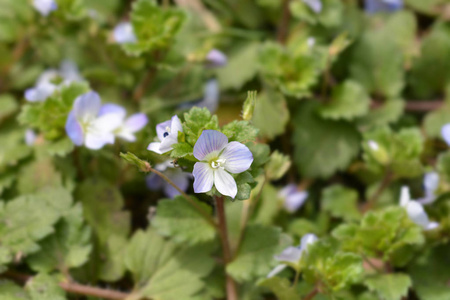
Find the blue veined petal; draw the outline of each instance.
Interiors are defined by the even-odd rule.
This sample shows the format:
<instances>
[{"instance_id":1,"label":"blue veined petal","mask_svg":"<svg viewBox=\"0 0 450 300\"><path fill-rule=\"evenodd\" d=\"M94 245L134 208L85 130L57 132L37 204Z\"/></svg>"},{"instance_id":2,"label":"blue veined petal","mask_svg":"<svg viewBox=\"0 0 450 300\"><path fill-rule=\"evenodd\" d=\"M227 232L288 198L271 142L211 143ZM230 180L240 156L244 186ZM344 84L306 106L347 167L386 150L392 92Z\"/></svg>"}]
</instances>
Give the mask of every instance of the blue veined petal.
<instances>
[{"instance_id":1,"label":"blue veined petal","mask_svg":"<svg viewBox=\"0 0 450 300\"><path fill-rule=\"evenodd\" d=\"M126 115L126 111L125 108L119 105L111 103L107 103L103 105L102 105L98 113L98 116L102 116L108 114L115 114L119 116L123 119L124 119Z\"/></svg>"},{"instance_id":2,"label":"blue veined petal","mask_svg":"<svg viewBox=\"0 0 450 300\"><path fill-rule=\"evenodd\" d=\"M237 186L236 182L232 176L227 172L224 170L219 168L214 171L214 184L217 190L223 195L228 196L234 199L237 193ZM209 164L208 167L209 169Z\"/></svg>"},{"instance_id":3,"label":"blue veined petal","mask_svg":"<svg viewBox=\"0 0 450 300\"><path fill-rule=\"evenodd\" d=\"M194 164L193 174L194 180L194 192L197 193L203 193L207 192L211 190L214 182L214 172L208 163L198 162Z\"/></svg>"},{"instance_id":4,"label":"blue veined petal","mask_svg":"<svg viewBox=\"0 0 450 300\"><path fill-rule=\"evenodd\" d=\"M194 146L193 153L195 157L199 160L203 160L210 154L219 154L220 151L223 150L228 143L228 138L222 133L218 131L214 130L204 130Z\"/></svg>"},{"instance_id":5,"label":"blue veined petal","mask_svg":"<svg viewBox=\"0 0 450 300\"><path fill-rule=\"evenodd\" d=\"M245 171L249 169L253 161L253 156L251 152L248 147L243 144L234 141L229 143L224 149L220 157L221 159L225 159L225 163L224 166L227 171L231 173L240 173ZM195 155L195 147L194 149L194 157Z\"/></svg>"},{"instance_id":6,"label":"blue veined petal","mask_svg":"<svg viewBox=\"0 0 450 300\"><path fill-rule=\"evenodd\" d=\"M445 142L450 146L450 123L445 125L441 128L441 134Z\"/></svg>"},{"instance_id":7,"label":"blue veined petal","mask_svg":"<svg viewBox=\"0 0 450 300\"><path fill-rule=\"evenodd\" d=\"M101 101L100 96L95 92L91 91L77 97L73 105L73 110L75 117L79 120L87 121L88 120L92 120L96 118L100 110L101 106Z\"/></svg>"},{"instance_id":8,"label":"blue veined petal","mask_svg":"<svg viewBox=\"0 0 450 300\"><path fill-rule=\"evenodd\" d=\"M114 28L113 33L114 40L118 43L122 44L127 43L135 43L137 40L132 24L129 22L121 22Z\"/></svg>"},{"instance_id":9,"label":"blue veined petal","mask_svg":"<svg viewBox=\"0 0 450 300\"><path fill-rule=\"evenodd\" d=\"M75 116L73 110L69 115L66 122L65 129L67 134L74 144L78 146L82 145L84 141L84 133L80 123L78 121Z\"/></svg>"}]
</instances>

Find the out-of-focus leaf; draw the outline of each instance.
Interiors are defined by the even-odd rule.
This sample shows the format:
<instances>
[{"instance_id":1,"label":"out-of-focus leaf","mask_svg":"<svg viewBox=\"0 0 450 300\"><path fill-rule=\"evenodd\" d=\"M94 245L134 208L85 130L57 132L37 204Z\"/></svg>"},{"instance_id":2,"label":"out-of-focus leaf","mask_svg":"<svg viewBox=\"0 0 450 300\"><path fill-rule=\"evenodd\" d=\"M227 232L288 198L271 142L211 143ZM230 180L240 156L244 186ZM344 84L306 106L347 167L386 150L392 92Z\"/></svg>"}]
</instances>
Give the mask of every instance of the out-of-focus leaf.
<instances>
[{"instance_id":1,"label":"out-of-focus leaf","mask_svg":"<svg viewBox=\"0 0 450 300\"><path fill-rule=\"evenodd\" d=\"M301 297L296 289L287 278L273 277L264 280L258 283L258 285L265 287L269 289L276 295L279 300L294 300L301 299Z\"/></svg>"},{"instance_id":2,"label":"out-of-focus leaf","mask_svg":"<svg viewBox=\"0 0 450 300\"><path fill-rule=\"evenodd\" d=\"M26 283L25 289L28 293L31 300L39 300L43 299L54 300L66 300L66 294L64 290L59 286L57 278L53 277L50 275L43 273L33 277L33 278Z\"/></svg>"},{"instance_id":3,"label":"out-of-focus leaf","mask_svg":"<svg viewBox=\"0 0 450 300\"><path fill-rule=\"evenodd\" d=\"M281 93L271 91L267 91L260 94L253 115L253 123L259 130L259 135L264 138L272 139L284 132L287 123L289 119L289 112L286 101Z\"/></svg>"},{"instance_id":4,"label":"out-of-focus leaf","mask_svg":"<svg viewBox=\"0 0 450 300\"><path fill-rule=\"evenodd\" d=\"M222 128L222 132L229 138L229 141L236 141L242 143L251 142L249 141L254 141L258 133L258 129L256 128L247 121L238 121L236 120L226 125Z\"/></svg>"},{"instance_id":5,"label":"out-of-focus leaf","mask_svg":"<svg viewBox=\"0 0 450 300\"><path fill-rule=\"evenodd\" d=\"M369 277L365 280L365 285L372 291L378 294L381 299L388 300L400 300L407 295L408 290L412 284L410 277L408 275L399 273L393 274L385 274L373 275Z\"/></svg>"},{"instance_id":6,"label":"out-of-focus leaf","mask_svg":"<svg viewBox=\"0 0 450 300\"><path fill-rule=\"evenodd\" d=\"M6 94L2 94L4 95L0 95L0 120L1 120L6 117L7 117L16 111L19 107L16 101L13 96Z\"/></svg>"},{"instance_id":7,"label":"out-of-focus leaf","mask_svg":"<svg viewBox=\"0 0 450 300\"><path fill-rule=\"evenodd\" d=\"M360 218L360 214L357 207L358 199L358 195L357 191L350 189L340 185L333 185L326 188L323 192L322 201L323 209L330 212L332 216L342 218L347 221L356 220Z\"/></svg>"}]
</instances>

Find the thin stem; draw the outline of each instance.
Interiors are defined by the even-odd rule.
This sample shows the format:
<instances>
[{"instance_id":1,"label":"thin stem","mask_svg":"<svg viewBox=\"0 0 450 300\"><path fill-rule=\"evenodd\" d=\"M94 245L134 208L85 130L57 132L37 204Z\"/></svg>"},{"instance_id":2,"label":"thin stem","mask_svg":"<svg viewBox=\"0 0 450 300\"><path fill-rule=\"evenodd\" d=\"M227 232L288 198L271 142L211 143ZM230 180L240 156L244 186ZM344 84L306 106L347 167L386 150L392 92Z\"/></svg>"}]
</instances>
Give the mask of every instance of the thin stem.
<instances>
[{"instance_id":1,"label":"thin stem","mask_svg":"<svg viewBox=\"0 0 450 300\"><path fill-rule=\"evenodd\" d=\"M151 67L145 74L142 80L138 86L136 88L133 93L133 100L138 104L144 95L146 90L154 76L156 72L156 68L155 67Z\"/></svg>"},{"instance_id":2,"label":"thin stem","mask_svg":"<svg viewBox=\"0 0 450 300\"><path fill-rule=\"evenodd\" d=\"M314 296L316 296L319 292L320 291L316 288L318 287L314 288L314 290L313 290L308 294L307 294L303 300L310 300L314 298Z\"/></svg>"},{"instance_id":3,"label":"thin stem","mask_svg":"<svg viewBox=\"0 0 450 300\"><path fill-rule=\"evenodd\" d=\"M146 171L154 173L160 177L168 183L178 191L205 219L207 222L217 230L219 230L218 226L212 217L196 202L188 195L181 189L169 178L166 175L159 171L153 168L148 164L147 169Z\"/></svg>"},{"instance_id":4,"label":"thin stem","mask_svg":"<svg viewBox=\"0 0 450 300\"><path fill-rule=\"evenodd\" d=\"M221 240L225 265L226 266L232 259L228 236L228 231L226 221L225 211L224 204L224 197L215 197L216 206L219 226L219 233ZM232 277L226 274L226 282L227 300L237 300L238 298L236 284Z\"/></svg>"},{"instance_id":5,"label":"thin stem","mask_svg":"<svg viewBox=\"0 0 450 300\"><path fill-rule=\"evenodd\" d=\"M103 299L120 300L125 299L130 294L116 291L89 286L84 285L73 282L60 282L59 286L67 292L75 294L97 297ZM28 275L19 273L12 271L8 271L0 275L20 282L26 282L33 279L33 276Z\"/></svg>"},{"instance_id":6,"label":"thin stem","mask_svg":"<svg viewBox=\"0 0 450 300\"><path fill-rule=\"evenodd\" d=\"M291 17L289 6L289 4L290 0L283 0L282 7L282 14L279 23L277 34L277 41L282 44L285 44L288 36L288 30L289 24Z\"/></svg>"},{"instance_id":7,"label":"thin stem","mask_svg":"<svg viewBox=\"0 0 450 300\"><path fill-rule=\"evenodd\" d=\"M297 284L299 280L300 274L301 273L297 270L296 269L296 274L293 282L291 287L294 288Z\"/></svg>"},{"instance_id":8,"label":"thin stem","mask_svg":"<svg viewBox=\"0 0 450 300\"><path fill-rule=\"evenodd\" d=\"M417 112L425 112L434 110L438 109L444 105L444 101L440 100L426 100L422 101L410 100L411 101L406 101L405 105L405 109L406 111ZM380 107L384 104L383 103L379 101L372 101L371 106L372 108L376 108Z\"/></svg>"},{"instance_id":9,"label":"thin stem","mask_svg":"<svg viewBox=\"0 0 450 300\"><path fill-rule=\"evenodd\" d=\"M384 177L382 181L375 192L374 192L373 196L369 198L365 205L363 207L363 212L365 212L372 208L375 204L378 199L381 195L384 190L388 187L391 182L393 178L393 173L389 170L391 169L387 169Z\"/></svg>"}]
</instances>

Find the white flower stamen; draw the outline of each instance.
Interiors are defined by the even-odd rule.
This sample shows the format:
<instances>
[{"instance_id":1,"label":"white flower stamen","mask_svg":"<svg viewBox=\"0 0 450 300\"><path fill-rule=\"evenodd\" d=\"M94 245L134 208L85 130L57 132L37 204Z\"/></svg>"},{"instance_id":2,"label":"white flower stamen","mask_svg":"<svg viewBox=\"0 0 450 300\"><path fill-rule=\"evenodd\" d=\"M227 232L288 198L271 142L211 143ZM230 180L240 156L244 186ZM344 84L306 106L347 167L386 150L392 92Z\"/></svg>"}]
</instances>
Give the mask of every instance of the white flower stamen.
<instances>
[{"instance_id":1,"label":"white flower stamen","mask_svg":"<svg viewBox=\"0 0 450 300\"><path fill-rule=\"evenodd\" d=\"M224 166L226 162L226 159L218 159L211 161L211 163L210 164L213 169L224 169Z\"/></svg>"}]
</instances>

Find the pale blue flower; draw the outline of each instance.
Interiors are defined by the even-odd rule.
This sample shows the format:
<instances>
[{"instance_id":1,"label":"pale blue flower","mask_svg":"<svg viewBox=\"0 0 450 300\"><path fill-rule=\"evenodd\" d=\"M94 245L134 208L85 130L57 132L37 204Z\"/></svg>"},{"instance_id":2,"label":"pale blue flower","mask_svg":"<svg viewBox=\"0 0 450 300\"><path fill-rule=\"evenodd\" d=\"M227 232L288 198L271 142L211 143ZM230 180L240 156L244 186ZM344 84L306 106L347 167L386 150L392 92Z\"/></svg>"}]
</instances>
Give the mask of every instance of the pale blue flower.
<instances>
[{"instance_id":1,"label":"pale blue flower","mask_svg":"<svg viewBox=\"0 0 450 300\"><path fill-rule=\"evenodd\" d=\"M204 193L210 191L214 185L219 193L234 198L237 193L237 186L236 182L231 174L241 173L249 169L253 161L253 156L250 150L245 145L235 141L228 143L228 138L221 132L214 130L204 130L195 145L193 151L194 157L200 161L195 163L193 172L194 180L194 189L195 193Z\"/></svg>"},{"instance_id":2,"label":"pale blue flower","mask_svg":"<svg viewBox=\"0 0 450 300\"><path fill-rule=\"evenodd\" d=\"M206 66L209 67L222 67L226 65L227 63L227 57L224 53L219 50L215 49L211 49L206 56Z\"/></svg>"},{"instance_id":3,"label":"pale blue flower","mask_svg":"<svg viewBox=\"0 0 450 300\"><path fill-rule=\"evenodd\" d=\"M410 219L416 224L420 226L425 230L431 230L437 228L439 225L439 223L430 221L428 216L422 205L418 202L411 199L409 188L407 186L403 186L401 189L400 202L400 206L405 208Z\"/></svg>"},{"instance_id":4,"label":"pale blue flower","mask_svg":"<svg viewBox=\"0 0 450 300\"><path fill-rule=\"evenodd\" d=\"M403 8L403 0L365 0L365 11L370 14L372 14L380 12L394 12Z\"/></svg>"},{"instance_id":5,"label":"pale blue flower","mask_svg":"<svg viewBox=\"0 0 450 300\"><path fill-rule=\"evenodd\" d=\"M441 128L441 135L444 140L447 144L449 147L450 145L450 123L449 123L445 125Z\"/></svg>"},{"instance_id":6,"label":"pale blue flower","mask_svg":"<svg viewBox=\"0 0 450 300\"><path fill-rule=\"evenodd\" d=\"M69 84L73 82L82 81L83 79L80 74L77 67L73 62L68 60L64 60L61 64L59 70L51 69L45 71L41 74L36 83L35 87L25 90L25 97L28 101L33 102L45 101L49 97L57 90L63 86ZM53 81L59 78L63 80L60 84L55 84Z\"/></svg>"},{"instance_id":7,"label":"pale blue flower","mask_svg":"<svg viewBox=\"0 0 450 300\"><path fill-rule=\"evenodd\" d=\"M113 36L115 41L120 44L131 43L135 43L137 40L132 24L129 22L121 22L114 28L113 32Z\"/></svg>"},{"instance_id":8,"label":"pale blue flower","mask_svg":"<svg viewBox=\"0 0 450 300\"><path fill-rule=\"evenodd\" d=\"M436 192L439 186L440 178L439 174L437 172L433 171L432 172L428 172L424 175L423 184L424 193L424 197L418 200L421 204L428 204L433 202L436 198Z\"/></svg>"},{"instance_id":9,"label":"pale blue flower","mask_svg":"<svg viewBox=\"0 0 450 300\"><path fill-rule=\"evenodd\" d=\"M75 145L79 146L84 144L87 148L96 150L101 148L107 144L113 144L115 139L114 131L122 125L123 117L119 114L106 111L102 111L101 100L98 94L92 91L78 96L73 105L73 108L68 117L65 128L68 135Z\"/></svg>"},{"instance_id":10,"label":"pale blue flower","mask_svg":"<svg viewBox=\"0 0 450 300\"><path fill-rule=\"evenodd\" d=\"M33 5L34 7L41 15L46 17L47 16L53 11L57 9L58 5L57 5L56 1L52 0L33 0Z\"/></svg>"},{"instance_id":11,"label":"pale blue flower","mask_svg":"<svg viewBox=\"0 0 450 300\"><path fill-rule=\"evenodd\" d=\"M296 185L294 184L290 184L280 190L278 194L280 198L282 198L284 207L289 213L293 213L295 212L302 207L308 197L308 192L304 191L299 191Z\"/></svg>"},{"instance_id":12,"label":"pale blue flower","mask_svg":"<svg viewBox=\"0 0 450 300\"><path fill-rule=\"evenodd\" d=\"M321 12L323 7L322 2L321 0L303 0L303 1L311 10L317 14Z\"/></svg>"},{"instance_id":13,"label":"pale blue flower","mask_svg":"<svg viewBox=\"0 0 450 300\"><path fill-rule=\"evenodd\" d=\"M281 254L275 256L274 258L281 263L270 272L267 277L269 278L274 276L283 270L287 267L286 263L290 263L296 265L299 263L302 257L303 253L307 252L308 246L316 242L318 239L316 235L309 233L302 237L300 245L296 247L291 246L283 250Z\"/></svg>"},{"instance_id":14,"label":"pale blue flower","mask_svg":"<svg viewBox=\"0 0 450 300\"><path fill-rule=\"evenodd\" d=\"M192 178L192 174L182 171L182 169L174 167L173 162L169 160L165 162L157 165L156 164L155 169L164 173L177 187L184 191L188 189L189 184L189 180ZM146 177L146 183L148 188L155 190L163 189L166 196L172 198L180 194L174 187L154 173L153 173Z\"/></svg>"},{"instance_id":15,"label":"pale blue flower","mask_svg":"<svg viewBox=\"0 0 450 300\"><path fill-rule=\"evenodd\" d=\"M30 146L34 145L35 142L37 138L37 136L36 132L31 129L27 129L25 132L25 141L26 145Z\"/></svg>"},{"instance_id":16,"label":"pale blue flower","mask_svg":"<svg viewBox=\"0 0 450 300\"><path fill-rule=\"evenodd\" d=\"M148 123L148 119L146 115L142 113L138 113L134 114L127 118L126 117L126 110L122 106L115 104L106 104L101 107L99 115L108 114L116 114L122 121L121 125L113 131L114 135L120 138L129 142L133 142L136 141L135 133L139 131Z\"/></svg>"},{"instance_id":17,"label":"pale blue flower","mask_svg":"<svg viewBox=\"0 0 450 300\"><path fill-rule=\"evenodd\" d=\"M178 143L178 132L183 132L181 121L179 119L176 115L169 120L159 124L156 127L157 136L160 142L154 142L150 143L147 149L156 153L161 154L165 153L173 149L171 145Z\"/></svg>"}]
</instances>

